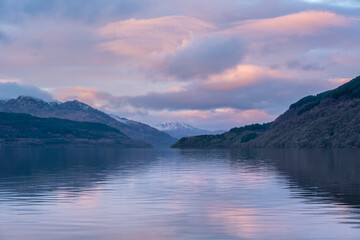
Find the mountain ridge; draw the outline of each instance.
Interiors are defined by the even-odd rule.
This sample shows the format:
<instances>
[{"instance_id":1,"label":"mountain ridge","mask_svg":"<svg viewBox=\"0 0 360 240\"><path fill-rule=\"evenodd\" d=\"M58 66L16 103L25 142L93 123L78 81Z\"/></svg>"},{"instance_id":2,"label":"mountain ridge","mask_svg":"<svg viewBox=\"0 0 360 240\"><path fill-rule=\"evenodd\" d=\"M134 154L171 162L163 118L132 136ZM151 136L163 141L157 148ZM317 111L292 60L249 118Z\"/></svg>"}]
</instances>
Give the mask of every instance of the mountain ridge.
<instances>
[{"instance_id":1,"label":"mountain ridge","mask_svg":"<svg viewBox=\"0 0 360 240\"><path fill-rule=\"evenodd\" d=\"M47 102L43 100L27 96L20 96L15 99L4 100L0 102L0 112L19 113L24 113L39 117L49 118L50 117L73 120L74 121L83 121L103 123L119 130L128 136L133 139L147 142L154 146L169 146L177 141L176 139L167 134L140 122L136 125L130 124L126 124L115 119L107 113L103 112L77 100L62 102Z\"/></svg>"}]
</instances>

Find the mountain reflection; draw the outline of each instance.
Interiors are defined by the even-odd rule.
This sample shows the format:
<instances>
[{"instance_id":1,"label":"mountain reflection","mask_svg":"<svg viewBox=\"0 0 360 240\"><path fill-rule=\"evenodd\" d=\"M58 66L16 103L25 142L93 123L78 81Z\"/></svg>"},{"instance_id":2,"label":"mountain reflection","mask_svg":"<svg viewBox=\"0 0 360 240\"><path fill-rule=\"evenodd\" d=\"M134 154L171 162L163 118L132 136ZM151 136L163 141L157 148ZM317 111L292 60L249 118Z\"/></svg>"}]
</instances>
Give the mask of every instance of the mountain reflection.
<instances>
[{"instance_id":1,"label":"mountain reflection","mask_svg":"<svg viewBox=\"0 0 360 240\"><path fill-rule=\"evenodd\" d=\"M332 150L318 149L312 150L277 150L267 151L266 155L274 161L272 162L278 171L288 177L290 182L299 186L316 194L320 194L324 197L331 199L335 199L355 207L360 207L360 176L358 172L360 168L360 151L355 149L338 149Z\"/></svg>"},{"instance_id":2,"label":"mountain reflection","mask_svg":"<svg viewBox=\"0 0 360 240\"><path fill-rule=\"evenodd\" d=\"M308 198L314 196L313 201L319 201L334 200L351 206L355 208L360 208L360 175L358 172L360 169L360 150L354 149L245 149L239 150L231 151L231 161L234 167L239 166L256 169L263 168L277 172L281 176L286 177L289 189L300 188L305 191L295 191L299 197Z\"/></svg>"},{"instance_id":3,"label":"mountain reflection","mask_svg":"<svg viewBox=\"0 0 360 240\"><path fill-rule=\"evenodd\" d=\"M352 149L340 149L332 150L322 149L300 150L278 149L247 149L227 151L220 150L208 151L200 151L196 150L160 153L149 149L124 150L113 148L72 148L5 148L0 150L0 191L5 191L19 193L35 193L51 191L62 189L75 193L90 188L95 184L99 184L113 177L124 178L146 171L149 166L160 158L168 158L172 155L179 155L184 161L191 162L216 161L225 162L229 161L233 169L245 169L249 172L259 172L274 171L287 179L289 188L300 188L307 191L302 191L302 197L321 196L323 200L336 200L355 207L360 207L360 176L358 172L360 168L360 150Z\"/></svg>"},{"instance_id":4,"label":"mountain reflection","mask_svg":"<svg viewBox=\"0 0 360 240\"><path fill-rule=\"evenodd\" d=\"M124 177L140 173L147 170L147 165L156 160L153 152L146 149L127 150L112 148L46 148L37 147L33 148L6 148L0 149L0 192L11 192L15 194L23 194L27 196L34 194L39 194L54 191L61 189L75 194L84 190L92 188L94 184L100 184L113 176Z\"/></svg>"}]
</instances>

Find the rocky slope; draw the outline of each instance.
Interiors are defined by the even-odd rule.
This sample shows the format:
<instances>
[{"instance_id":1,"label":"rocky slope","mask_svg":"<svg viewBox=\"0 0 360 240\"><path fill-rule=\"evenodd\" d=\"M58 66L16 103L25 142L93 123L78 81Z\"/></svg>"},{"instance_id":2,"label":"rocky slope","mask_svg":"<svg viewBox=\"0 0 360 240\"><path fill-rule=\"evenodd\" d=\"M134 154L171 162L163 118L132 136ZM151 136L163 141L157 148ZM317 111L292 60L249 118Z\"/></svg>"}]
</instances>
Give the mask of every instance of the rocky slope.
<instances>
[{"instance_id":1,"label":"rocky slope","mask_svg":"<svg viewBox=\"0 0 360 240\"><path fill-rule=\"evenodd\" d=\"M221 130L217 131L210 131L202 129L197 128L185 123L177 122L166 122L157 125L154 127L159 130L163 131L174 137L179 139L179 138L191 136L204 135L212 135L221 134L225 132Z\"/></svg>"},{"instance_id":2,"label":"rocky slope","mask_svg":"<svg viewBox=\"0 0 360 240\"><path fill-rule=\"evenodd\" d=\"M144 142L133 140L119 131L119 130L100 123L86 122L78 122L69 120L53 118L41 118L32 116L28 114L8 113L0 112L0 146L9 145L13 146L26 145L94 145L114 145L118 147L134 147L138 148L143 147L151 147L150 145Z\"/></svg>"},{"instance_id":3,"label":"rocky slope","mask_svg":"<svg viewBox=\"0 0 360 240\"><path fill-rule=\"evenodd\" d=\"M240 147L244 146L255 147L280 148L360 148L360 77L358 77L336 89L319 94L315 96L308 96L293 104L290 107L285 113L280 116L262 133L255 131L247 131L252 139L246 142L238 141L241 137L241 133L237 134L231 131L217 137L202 136L195 138L187 138L181 139L172 147L187 148L202 146L213 147ZM221 144L217 143L221 140Z\"/></svg>"},{"instance_id":4,"label":"rocky slope","mask_svg":"<svg viewBox=\"0 0 360 240\"><path fill-rule=\"evenodd\" d=\"M145 124L129 120L127 121L122 121L117 117L113 117L88 105L78 101L68 101L63 103L59 102L46 102L40 99L33 98L31 97L21 96L16 99L4 100L0 101L0 112L21 113L25 113L40 117L50 117L66 119L77 121L84 121L102 123L108 125L117 129L131 138L144 141L154 146L169 146L177 141L176 139L167 134Z\"/></svg>"}]
</instances>

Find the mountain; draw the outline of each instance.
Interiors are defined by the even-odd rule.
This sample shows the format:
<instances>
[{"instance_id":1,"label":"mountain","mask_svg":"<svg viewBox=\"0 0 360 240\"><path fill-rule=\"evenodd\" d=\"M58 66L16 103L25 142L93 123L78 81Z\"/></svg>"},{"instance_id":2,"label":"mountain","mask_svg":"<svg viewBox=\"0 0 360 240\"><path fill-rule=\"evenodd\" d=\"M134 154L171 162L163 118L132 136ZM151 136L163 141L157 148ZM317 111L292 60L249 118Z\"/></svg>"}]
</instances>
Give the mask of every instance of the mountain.
<instances>
[{"instance_id":1,"label":"mountain","mask_svg":"<svg viewBox=\"0 0 360 240\"><path fill-rule=\"evenodd\" d=\"M86 122L78 122L69 120L53 118L41 118L32 116L28 114L10 113L0 112L0 146L9 145L13 146L26 145L65 145L69 144L74 145L115 145L118 147L134 147L138 148L143 147L152 147L149 144L139 141L132 140L127 136L119 131L119 130L100 123Z\"/></svg>"},{"instance_id":2,"label":"mountain","mask_svg":"<svg viewBox=\"0 0 360 240\"><path fill-rule=\"evenodd\" d=\"M221 135L215 136L200 136L180 139L173 147L184 148L209 147L240 147L285 148L360 148L360 76L333 90L327 91L314 96L308 96L291 105L289 109L272 123L262 125L253 125L240 128L235 128ZM251 126L255 126L255 129L251 129ZM240 140L244 137L243 141Z\"/></svg>"},{"instance_id":3,"label":"mountain","mask_svg":"<svg viewBox=\"0 0 360 240\"><path fill-rule=\"evenodd\" d=\"M167 134L145 124L128 120L129 121L122 121L121 118L113 117L86 104L76 100L72 101L68 101L63 103L59 102L48 102L31 97L21 96L15 99L5 100L0 101L0 112L21 113L25 113L39 117L49 117L73 120L74 121L84 121L102 123L117 129L128 136L133 139L147 142L154 146L169 146L177 141L176 139Z\"/></svg>"},{"instance_id":4,"label":"mountain","mask_svg":"<svg viewBox=\"0 0 360 240\"><path fill-rule=\"evenodd\" d=\"M210 131L197 128L185 123L175 122L167 122L156 125L155 128L167 133L172 136L179 139L179 138L191 136L204 135L220 134L226 132L221 130L217 131Z\"/></svg>"}]
</instances>

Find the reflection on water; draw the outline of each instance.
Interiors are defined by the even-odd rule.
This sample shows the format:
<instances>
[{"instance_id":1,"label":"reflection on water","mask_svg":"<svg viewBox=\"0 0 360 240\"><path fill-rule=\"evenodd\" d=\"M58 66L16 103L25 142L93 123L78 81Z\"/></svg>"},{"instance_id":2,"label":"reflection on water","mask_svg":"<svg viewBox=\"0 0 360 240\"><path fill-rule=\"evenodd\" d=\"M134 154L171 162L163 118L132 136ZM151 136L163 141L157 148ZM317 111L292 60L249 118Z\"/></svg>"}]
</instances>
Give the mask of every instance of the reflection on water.
<instances>
[{"instance_id":1,"label":"reflection on water","mask_svg":"<svg viewBox=\"0 0 360 240\"><path fill-rule=\"evenodd\" d=\"M252 149L232 151L228 150L167 150L145 149L122 150L109 148L89 149L30 148L20 149L0 149L0 240L97 239L288 239L359 239L360 233L360 157L360 150L256 150Z\"/></svg>"}]
</instances>

